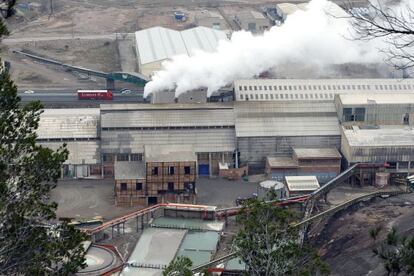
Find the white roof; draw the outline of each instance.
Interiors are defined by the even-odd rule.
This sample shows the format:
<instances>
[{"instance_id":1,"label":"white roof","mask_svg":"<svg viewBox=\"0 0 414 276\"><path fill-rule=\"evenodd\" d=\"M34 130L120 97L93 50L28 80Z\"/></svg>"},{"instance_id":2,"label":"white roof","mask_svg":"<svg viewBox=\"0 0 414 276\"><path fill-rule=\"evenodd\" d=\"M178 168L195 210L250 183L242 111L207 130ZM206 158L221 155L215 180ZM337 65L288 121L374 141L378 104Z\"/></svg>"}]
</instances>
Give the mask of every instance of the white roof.
<instances>
[{"instance_id":1,"label":"white roof","mask_svg":"<svg viewBox=\"0 0 414 276\"><path fill-rule=\"evenodd\" d=\"M289 15L299 10L305 10L305 6L301 5L300 6L295 4L289 3L281 3L276 5L278 6L278 7L284 14Z\"/></svg>"},{"instance_id":2,"label":"white roof","mask_svg":"<svg viewBox=\"0 0 414 276\"><path fill-rule=\"evenodd\" d=\"M349 94L353 95L363 93L373 93L377 94L386 93L414 93L414 79L312 79L248 79L246 80L238 80L234 81L234 88L236 101L281 101L326 100L333 101L336 94Z\"/></svg>"},{"instance_id":3,"label":"white roof","mask_svg":"<svg viewBox=\"0 0 414 276\"><path fill-rule=\"evenodd\" d=\"M355 126L348 128L343 128L344 137L347 141L350 146L359 147L391 147L408 146L412 147L414 144L414 130L407 126L380 126L376 128L361 128L357 126Z\"/></svg>"},{"instance_id":4,"label":"white roof","mask_svg":"<svg viewBox=\"0 0 414 276\"><path fill-rule=\"evenodd\" d=\"M312 191L317 190L320 186L316 176L285 176L286 183L289 190L290 191Z\"/></svg>"},{"instance_id":5,"label":"white roof","mask_svg":"<svg viewBox=\"0 0 414 276\"><path fill-rule=\"evenodd\" d=\"M371 93L369 94L339 95L340 102L344 105L348 105L369 104L414 104L414 93L402 93L384 94L386 93L376 94Z\"/></svg>"},{"instance_id":6,"label":"white roof","mask_svg":"<svg viewBox=\"0 0 414 276\"><path fill-rule=\"evenodd\" d=\"M135 32L135 36L140 65L165 60L177 55L193 55L196 49L199 49L210 52L215 51L219 40L226 39L228 38L224 32L204 27L198 27L186 30L181 32L161 27L155 27L143 30Z\"/></svg>"}]
</instances>

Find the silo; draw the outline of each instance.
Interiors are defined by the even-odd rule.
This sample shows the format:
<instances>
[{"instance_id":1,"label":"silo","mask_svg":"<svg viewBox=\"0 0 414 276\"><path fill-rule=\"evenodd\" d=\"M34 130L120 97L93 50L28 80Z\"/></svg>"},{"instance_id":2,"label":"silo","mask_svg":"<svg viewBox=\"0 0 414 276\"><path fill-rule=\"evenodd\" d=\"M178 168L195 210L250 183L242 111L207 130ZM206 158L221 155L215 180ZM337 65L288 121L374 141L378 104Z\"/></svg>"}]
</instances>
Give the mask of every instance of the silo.
<instances>
[{"instance_id":1,"label":"silo","mask_svg":"<svg viewBox=\"0 0 414 276\"><path fill-rule=\"evenodd\" d=\"M283 183L277 181L271 180L267 180L258 184L257 191L257 192L259 199L263 199L266 200L270 199L269 197L269 193L272 192L275 194L276 198L271 198L274 199L280 199L285 197L285 187Z\"/></svg>"}]
</instances>

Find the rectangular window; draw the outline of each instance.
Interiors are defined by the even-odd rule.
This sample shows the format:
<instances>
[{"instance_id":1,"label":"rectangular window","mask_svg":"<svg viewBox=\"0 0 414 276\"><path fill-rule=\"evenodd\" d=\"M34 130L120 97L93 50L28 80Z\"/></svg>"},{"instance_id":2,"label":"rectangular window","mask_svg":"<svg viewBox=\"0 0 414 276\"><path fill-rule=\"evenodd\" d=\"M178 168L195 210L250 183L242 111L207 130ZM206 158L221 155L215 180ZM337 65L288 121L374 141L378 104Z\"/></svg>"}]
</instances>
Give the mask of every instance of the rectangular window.
<instances>
[{"instance_id":1,"label":"rectangular window","mask_svg":"<svg viewBox=\"0 0 414 276\"><path fill-rule=\"evenodd\" d=\"M135 189L136 187L136 191L141 191L142 189L142 183L138 182L137 181L136 185Z\"/></svg>"},{"instance_id":2,"label":"rectangular window","mask_svg":"<svg viewBox=\"0 0 414 276\"><path fill-rule=\"evenodd\" d=\"M287 90L287 86L284 86L284 90Z\"/></svg>"},{"instance_id":3,"label":"rectangular window","mask_svg":"<svg viewBox=\"0 0 414 276\"><path fill-rule=\"evenodd\" d=\"M269 90L273 90L271 85L270 87L269 85Z\"/></svg>"},{"instance_id":4,"label":"rectangular window","mask_svg":"<svg viewBox=\"0 0 414 276\"><path fill-rule=\"evenodd\" d=\"M263 99L263 94L260 94L260 99Z\"/></svg>"},{"instance_id":5,"label":"rectangular window","mask_svg":"<svg viewBox=\"0 0 414 276\"><path fill-rule=\"evenodd\" d=\"M131 154L130 157L131 161L142 161L142 154Z\"/></svg>"},{"instance_id":6,"label":"rectangular window","mask_svg":"<svg viewBox=\"0 0 414 276\"><path fill-rule=\"evenodd\" d=\"M191 171L191 170L190 166L185 166L184 169L184 174L186 175L190 175Z\"/></svg>"},{"instance_id":7,"label":"rectangular window","mask_svg":"<svg viewBox=\"0 0 414 276\"><path fill-rule=\"evenodd\" d=\"M158 176L158 167L153 167L152 170L152 175L154 176Z\"/></svg>"},{"instance_id":8,"label":"rectangular window","mask_svg":"<svg viewBox=\"0 0 414 276\"><path fill-rule=\"evenodd\" d=\"M243 100L243 94L240 94L240 99Z\"/></svg>"},{"instance_id":9,"label":"rectangular window","mask_svg":"<svg viewBox=\"0 0 414 276\"><path fill-rule=\"evenodd\" d=\"M255 99L257 100L258 99L258 95L256 93L255 95Z\"/></svg>"},{"instance_id":10,"label":"rectangular window","mask_svg":"<svg viewBox=\"0 0 414 276\"><path fill-rule=\"evenodd\" d=\"M168 182L168 191L170 192L174 191L174 182Z\"/></svg>"},{"instance_id":11,"label":"rectangular window","mask_svg":"<svg viewBox=\"0 0 414 276\"><path fill-rule=\"evenodd\" d=\"M409 115L410 114L406 113L403 118L403 124L405 125L409 125Z\"/></svg>"},{"instance_id":12,"label":"rectangular window","mask_svg":"<svg viewBox=\"0 0 414 276\"><path fill-rule=\"evenodd\" d=\"M252 90L252 86L249 86L249 90L251 91Z\"/></svg>"},{"instance_id":13,"label":"rectangular window","mask_svg":"<svg viewBox=\"0 0 414 276\"><path fill-rule=\"evenodd\" d=\"M169 166L168 169L168 174L170 175L174 175L175 171L175 170L174 166Z\"/></svg>"},{"instance_id":14,"label":"rectangular window","mask_svg":"<svg viewBox=\"0 0 414 276\"><path fill-rule=\"evenodd\" d=\"M121 191L126 191L127 189L127 183L121 183Z\"/></svg>"},{"instance_id":15,"label":"rectangular window","mask_svg":"<svg viewBox=\"0 0 414 276\"><path fill-rule=\"evenodd\" d=\"M259 90L262 90L262 86L259 86Z\"/></svg>"},{"instance_id":16,"label":"rectangular window","mask_svg":"<svg viewBox=\"0 0 414 276\"><path fill-rule=\"evenodd\" d=\"M114 160L114 155L112 154L103 154L102 156L103 162L113 162Z\"/></svg>"},{"instance_id":17,"label":"rectangular window","mask_svg":"<svg viewBox=\"0 0 414 276\"><path fill-rule=\"evenodd\" d=\"M279 86L279 90L282 90L282 86Z\"/></svg>"},{"instance_id":18,"label":"rectangular window","mask_svg":"<svg viewBox=\"0 0 414 276\"><path fill-rule=\"evenodd\" d=\"M257 86L254 86L254 90L256 91L257 90Z\"/></svg>"},{"instance_id":19,"label":"rectangular window","mask_svg":"<svg viewBox=\"0 0 414 276\"><path fill-rule=\"evenodd\" d=\"M239 86L239 90L242 91L242 86Z\"/></svg>"},{"instance_id":20,"label":"rectangular window","mask_svg":"<svg viewBox=\"0 0 414 276\"><path fill-rule=\"evenodd\" d=\"M244 86L244 90L247 91L247 86Z\"/></svg>"},{"instance_id":21,"label":"rectangular window","mask_svg":"<svg viewBox=\"0 0 414 276\"><path fill-rule=\"evenodd\" d=\"M267 86L265 86L267 85L263 86L265 91L267 91Z\"/></svg>"},{"instance_id":22,"label":"rectangular window","mask_svg":"<svg viewBox=\"0 0 414 276\"><path fill-rule=\"evenodd\" d=\"M117 154L117 161L128 161L128 154Z\"/></svg>"},{"instance_id":23,"label":"rectangular window","mask_svg":"<svg viewBox=\"0 0 414 276\"><path fill-rule=\"evenodd\" d=\"M267 101L269 97L268 94L265 94L265 98Z\"/></svg>"}]
</instances>

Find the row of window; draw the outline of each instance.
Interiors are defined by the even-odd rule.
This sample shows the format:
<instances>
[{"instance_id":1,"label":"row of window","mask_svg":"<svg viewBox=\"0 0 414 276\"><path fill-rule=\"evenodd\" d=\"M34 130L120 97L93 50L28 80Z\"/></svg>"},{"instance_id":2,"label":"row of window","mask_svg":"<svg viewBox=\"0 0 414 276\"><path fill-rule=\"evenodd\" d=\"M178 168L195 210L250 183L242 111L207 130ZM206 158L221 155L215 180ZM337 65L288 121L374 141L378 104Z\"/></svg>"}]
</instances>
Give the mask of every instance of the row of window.
<instances>
[{"instance_id":1,"label":"row of window","mask_svg":"<svg viewBox=\"0 0 414 276\"><path fill-rule=\"evenodd\" d=\"M280 91L311 90L321 91L324 90L369 90L373 89L378 90L405 90L409 89L410 90L414 88L411 84L379 84L375 85L243 85L239 85L239 90L242 91L263 91L261 90L268 91L266 90L275 91Z\"/></svg>"},{"instance_id":2,"label":"row of window","mask_svg":"<svg viewBox=\"0 0 414 276\"><path fill-rule=\"evenodd\" d=\"M116 160L117 161L142 161L142 154L138 153L136 154L103 154L102 156L103 162L112 162Z\"/></svg>"},{"instance_id":3,"label":"row of window","mask_svg":"<svg viewBox=\"0 0 414 276\"><path fill-rule=\"evenodd\" d=\"M287 93L283 94L240 94L240 100L266 100L291 99L323 99L321 100L328 99L333 99L334 95L333 93L322 93L316 94L318 93L308 94L288 94Z\"/></svg>"},{"instance_id":4,"label":"row of window","mask_svg":"<svg viewBox=\"0 0 414 276\"><path fill-rule=\"evenodd\" d=\"M193 190L194 188L194 184L189 182L185 182L187 183L184 183L184 188L187 190ZM135 191L142 191L143 187L143 184L140 182L136 182L135 185ZM173 191L175 190L175 186L174 182L168 182L168 191L172 192ZM123 182L122 182L120 186L120 188L121 192L126 191L127 191L127 183Z\"/></svg>"},{"instance_id":5,"label":"row of window","mask_svg":"<svg viewBox=\"0 0 414 276\"><path fill-rule=\"evenodd\" d=\"M193 129L225 129L234 128L234 125L217 125L215 126L176 126L156 127L105 127L101 129L104 131L112 131L131 130L171 130L178 129L176 130Z\"/></svg>"},{"instance_id":6,"label":"row of window","mask_svg":"<svg viewBox=\"0 0 414 276\"><path fill-rule=\"evenodd\" d=\"M176 171L174 166L169 166L168 169L168 175L175 175L175 171ZM159 168L157 167L153 167L152 170L151 174L154 176L158 176L159 174ZM184 166L184 174L186 175L190 175L191 171L191 167L189 166Z\"/></svg>"},{"instance_id":7,"label":"row of window","mask_svg":"<svg viewBox=\"0 0 414 276\"><path fill-rule=\"evenodd\" d=\"M98 138L40 138L36 140L39 142L62 142L79 141L96 141L100 139Z\"/></svg>"}]
</instances>

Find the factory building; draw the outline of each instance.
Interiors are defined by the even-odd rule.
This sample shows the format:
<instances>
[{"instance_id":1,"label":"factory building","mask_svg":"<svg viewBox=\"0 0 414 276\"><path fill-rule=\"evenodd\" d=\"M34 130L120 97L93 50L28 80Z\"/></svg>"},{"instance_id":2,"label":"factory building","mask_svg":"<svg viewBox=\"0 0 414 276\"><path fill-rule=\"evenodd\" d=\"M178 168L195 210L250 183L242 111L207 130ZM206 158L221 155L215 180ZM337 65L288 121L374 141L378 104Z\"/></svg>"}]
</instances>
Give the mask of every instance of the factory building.
<instances>
[{"instance_id":1,"label":"factory building","mask_svg":"<svg viewBox=\"0 0 414 276\"><path fill-rule=\"evenodd\" d=\"M114 167L115 191L115 205L120 206L137 206L135 205L143 206L147 205L147 196L145 167L145 163L141 161L116 161Z\"/></svg>"},{"instance_id":2,"label":"factory building","mask_svg":"<svg viewBox=\"0 0 414 276\"><path fill-rule=\"evenodd\" d=\"M223 16L218 12L213 11L209 10L204 10L197 12L195 16L195 22L198 26L202 26L218 30L224 30L229 29L227 24Z\"/></svg>"},{"instance_id":3,"label":"factory building","mask_svg":"<svg viewBox=\"0 0 414 276\"><path fill-rule=\"evenodd\" d=\"M148 77L152 75L156 71L160 71L162 62L168 60L177 55L184 55L193 56L199 49L207 52L214 52L216 49L220 40L226 40L227 38L226 34L222 31L204 27L197 27L182 31L177 31L161 27L154 27L148 29L142 30L135 33L135 42L139 72Z\"/></svg>"},{"instance_id":4,"label":"factory building","mask_svg":"<svg viewBox=\"0 0 414 276\"><path fill-rule=\"evenodd\" d=\"M65 143L69 152L69 156L62 169L62 177L77 178L101 178L100 141L99 127L100 111L98 108L82 108L80 109L45 109L40 117L39 126L37 130L37 140L40 145L56 150Z\"/></svg>"},{"instance_id":5,"label":"factory building","mask_svg":"<svg viewBox=\"0 0 414 276\"><path fill-rule=\"evenodd\" d=\"M266 157L266 172L269 177L274 180L281 181L283 180L285 176L310 176L308 175L316 176L319 182L324 184L335 177L340 173L341 165L341 156L336 148L301 148L293 147L293 152L292 157Z\"/></svg>"},{"instance_id":6,"label":"factory building","mask_svg":"<svg viewBox=\"0 0 414 276\"><path fill-rule=\"evenodd\" d=\"M319 101L271 101L265 102L245 101L243 102L235 102L236 134L237 142L237 147L240 154L240 162L249 165L249 170L263 171L266 161L266 157L291 157L293 153L293 147L310 148L318 148L327 147L340 149L340 129L335 108L333 102Z\"/></svg>"},{"instance_id":7,"label":"factory building","mask_svg":"<svg viewBox=\"0 0 414 276\"><path fill-rule=\"evenodd\" d=\"M148 146L179 145L192 147L197 157L197 175L206 176L218 175L219 169L219 162L233 164L233 154L236 148L235 137L235 127L233 105L229 104L209 104L161 104L157 105L139 104L119 104L101 105L101 133L102 143L101 152L106 175L112 175L114 161L143 161L144 147Z\"/></svg>"},{"instance_id":8,"label":"factory building","mask_svg":"<svg viewBox=\"0 0 414 276\"><path fill-rule=\"evenodd\" d=\"M238 14L234 16L234 20L242 30L249 31L254 34L258 33L262 33L266 30L270 29L271 25L271 23L269 19L263 14L257 11L253 10L248 10L240 12Z\"/></svg>"},{"instance_id":9,"label":"factory building","mask_svg":"<svg viewBox=\"0 0 414 276\"><path fill-rule=\"evenodd\" d=\"M335 98L335 104L337 108L338 117L342 125L412 125L414 116L414 94L412 93L375 94L366 94L350 95L337 95ZM403 84L408 89L414 90L414 86Z\"/></svg>"},{"instance_id":10,"label":"factory building","mask_svg":"<svg viewBox=\"0 0 414 276\"><path fill-rule=\"evenodd\" d=\"M238 80L234 81L235 100L240 101L316 101L324 100L329 101L334 101L334 96L338 94L349 94L374 93L376 94L387 93L385 94L414 92L414 79L320 79L313 80L299 79L254 79L252 80Z\"/></svg>"},{"instance_id":11,"label":"factory building","mask_svg":"<svg viewBox=\"0 0 414 276\"><path fill-rule=\"evenodd\" d=\"M364 163L382 165L386 166L388 174L391 174L391 177L405 176L414 173L414 130L408 126L378 126L374 127L370 126L342 126L342 139L341 150L346 160L346 167L356 163ZM361 169L359 174L353 180L361 184L374 182L378 185L383 186L387 185L388 180L382 181L380 175L369 169Z\"/></svg>"}]
</instances>

